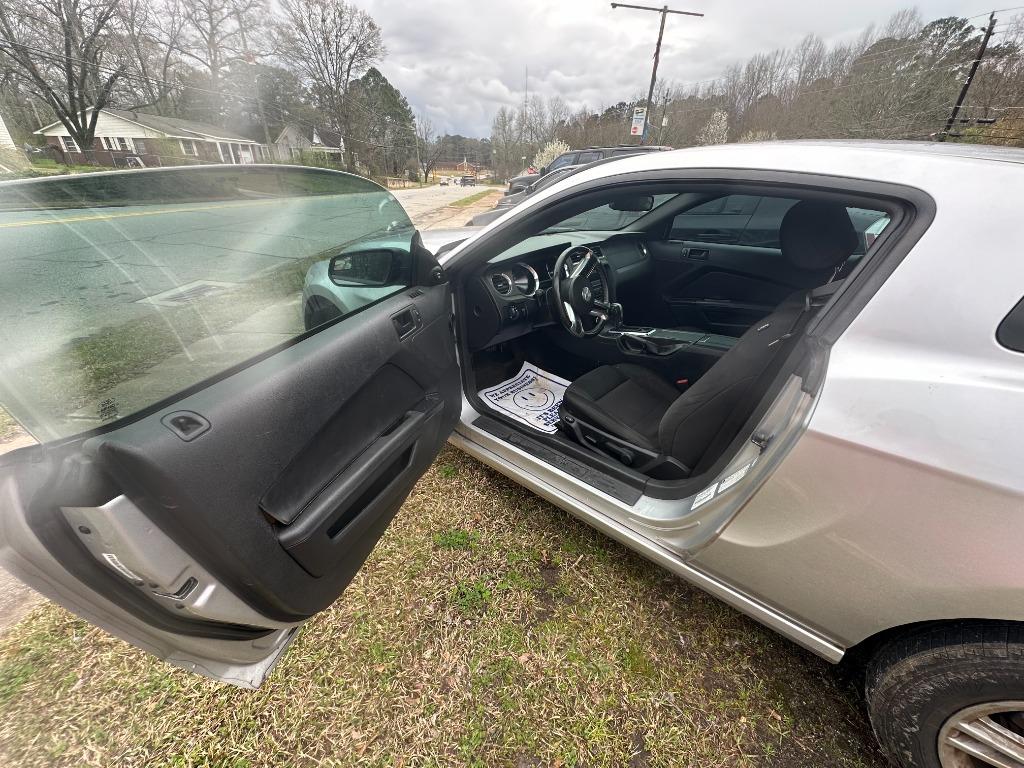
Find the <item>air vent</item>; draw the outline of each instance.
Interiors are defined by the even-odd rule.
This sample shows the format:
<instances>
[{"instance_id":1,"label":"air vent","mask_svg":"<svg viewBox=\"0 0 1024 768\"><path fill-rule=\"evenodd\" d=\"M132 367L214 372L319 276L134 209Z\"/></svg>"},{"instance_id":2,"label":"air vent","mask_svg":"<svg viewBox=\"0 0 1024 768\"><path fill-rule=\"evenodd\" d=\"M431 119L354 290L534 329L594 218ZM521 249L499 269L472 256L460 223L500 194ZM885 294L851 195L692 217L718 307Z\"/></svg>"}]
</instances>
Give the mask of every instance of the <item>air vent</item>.
<instances>
[{"instance_id":1,"label":"air vent","mask_svg":"<svg viewBox=\"0 0 1024 768\"><path fill-rule=\"evenodd\" d=\"M509 277L501 273L491 275L491 282L497 292L505 297L510 294L512 289L512 283Z\"/></svg>"},{"instance_id":2,"label":"air vent","mask_svg":"<svg viewBox=\"0 0 1024 768\"><path fill-rule=\"evenodd\" d=\"M589 246L589 248L592 252L596 258L600 259L603 255L601 248L597 246Z\"/></svg>"},{"instance_id":3,"label":"air vent","mask_svg":"<svg viewBox=\"0 0 1024 768\"><path fill-rule=\"evenodd\" d=\"M601 278L596 273L591 275L588 281L588 285L594 298L600 301L605 301L604 288Z\"/></svg>"}]
</instances>

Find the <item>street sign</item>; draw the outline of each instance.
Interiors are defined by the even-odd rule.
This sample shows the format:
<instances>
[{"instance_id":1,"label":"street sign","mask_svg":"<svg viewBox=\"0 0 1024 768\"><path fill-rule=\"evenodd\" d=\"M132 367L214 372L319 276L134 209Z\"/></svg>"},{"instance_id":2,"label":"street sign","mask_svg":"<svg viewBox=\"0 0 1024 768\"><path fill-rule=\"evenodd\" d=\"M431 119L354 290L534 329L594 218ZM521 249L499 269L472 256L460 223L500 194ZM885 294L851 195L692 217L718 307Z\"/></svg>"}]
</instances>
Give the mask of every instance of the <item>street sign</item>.
<instances>
[{"instance_id":1,"label":"street sign","mask_svg":"<svg viewBox=\"0 0 1024 768\"><path fill-rule=\"evenodd\" d=\"M644 135L647 112L647 107L635 107L631 123L630 136L640 136Z\"/></svg>"}]
</instances>

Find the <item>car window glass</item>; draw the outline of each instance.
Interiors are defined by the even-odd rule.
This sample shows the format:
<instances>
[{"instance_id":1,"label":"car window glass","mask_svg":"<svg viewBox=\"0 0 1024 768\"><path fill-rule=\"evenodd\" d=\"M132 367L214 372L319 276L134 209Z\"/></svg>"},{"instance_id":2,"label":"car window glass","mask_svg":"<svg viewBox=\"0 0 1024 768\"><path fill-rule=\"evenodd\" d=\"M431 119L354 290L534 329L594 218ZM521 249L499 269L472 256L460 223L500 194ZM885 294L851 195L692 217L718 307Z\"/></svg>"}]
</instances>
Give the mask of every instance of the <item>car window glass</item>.
<instances>
[{"instance_id":1,"label":"car window glass","mask_svg":"<svg viewBox=\"0 0 1024 768\"><path fill-rule=\"evenodd\" d=\"M676 216L671 229L670 240L687 240L705 243L741 244L745 227L761 201L761 197L746 195L727 195L707 201Z\"/></svg>"},{"instance_id":2,"label":"car window glass","mask_svg":"<svg viewBox=\"0 0 1024 768\"><path fill-rule=\"evenodd\" d=\"M627 211L615 210L608 204L604 204L567 218L547 228L547 232L586 231L609 231L621 229L628 226L643 216L647 215L650 211ZM653 195L652 211L676 195L671 194Z\"/></svg>"},{"instance_id":3,"label":"car window glass","mask_svg":"<svg viewBox=\"0 0 1024 768\"><path fill-rule=\"evenodd\" d=\"M0 265L0 403L40 439L62 438L131 414L395 292L409 282L414 227L394 196L375 184L343 173L310 169L232 169L211 167L88 174L0 185L0 220L4 258Z\"/></svg>"},{"instance_id":4,"label":"car window glass","mask_svg":"<svg viewBox=\"0 0 1024 768\"><path fill-rule=\"evenodd\" d=\"M592 151L590 152L581 152L578 157L577 164L585 164L599 160L603 157L601 151Z\"/></svg>"},{"instance_id":5,"label":"car window glass","mask_svg":"<svg viewBox=\"0 0 1024 768\"><path fill-rule=\"evenodd\" d=\"M547 166L548 171L558 168L575 164L574 162L576 157L576 153L567 153L569 154L564 154L558 157Z\"/></svg>"},{"instance_id":6,"label":"car window glass","mask_svg":"<svg viewBox=\"0 0 1024 768\"><path fill-rule=\"evenodd\" d=\"M722 245L732 245L776 249L780 248L779 234L784 217L797 199L773 196L727 195L709 200L678 215L673 222L670 239ZM876 210L848 207L847 210L859 240L855 255L862 255L890 220L884 212Z\"/></svg>"}]
</instances>

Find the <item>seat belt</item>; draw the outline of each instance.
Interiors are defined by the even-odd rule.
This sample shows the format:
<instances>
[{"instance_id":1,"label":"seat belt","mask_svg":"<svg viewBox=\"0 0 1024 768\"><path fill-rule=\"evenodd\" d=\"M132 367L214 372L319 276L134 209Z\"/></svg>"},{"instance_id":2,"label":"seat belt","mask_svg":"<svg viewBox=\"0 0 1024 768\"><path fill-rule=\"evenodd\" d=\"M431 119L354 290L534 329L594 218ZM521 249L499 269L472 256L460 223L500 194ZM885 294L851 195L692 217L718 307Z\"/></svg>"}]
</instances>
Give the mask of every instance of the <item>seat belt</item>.
<instances>
[{"instance_id":1,"label":"seat belt","mask_svg":"<svg viewBox=\"0 0 1024 768\"><path fill-rule=\"evenodd\" d=\"M845 280L841 279L832 281L807 292L804 297L804 307L795 317L790 327L786 332L769 343L769 347L779 342L791 338L805 314L813 308L823 306Z\"/></svg>"}]
</instances>

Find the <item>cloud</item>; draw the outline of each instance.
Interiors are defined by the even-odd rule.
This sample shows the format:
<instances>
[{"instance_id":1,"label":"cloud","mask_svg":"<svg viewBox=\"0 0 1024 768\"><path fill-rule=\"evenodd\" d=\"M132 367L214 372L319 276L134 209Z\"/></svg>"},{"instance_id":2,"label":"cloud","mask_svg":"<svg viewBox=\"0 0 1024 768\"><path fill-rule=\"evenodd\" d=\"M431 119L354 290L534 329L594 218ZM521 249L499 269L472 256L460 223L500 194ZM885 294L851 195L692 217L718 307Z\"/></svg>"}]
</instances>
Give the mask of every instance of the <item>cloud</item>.
<instances>
[{"instance_id":1,"label":"cloud","mask_svg":"<svg viewBox=\"0 0 1024 768\"><path fill-rule=\"evenodd\" d=\"M612 8L602 0L459 0L355 0L381 25L388 55L379 68L409 100L415 111L427 114L439 130L471 136L488 136L493 115L500 106L522 104L525 72L529 68L528 92L561 97L574 109L585 105L594 109L646 94L659 18L655 13ZM828 41L851 40L871 23L882 24L897 8L888 0L863 0L857 3L829 3L818 0L791 0L785 3L758 3L747 0L677 0L670 7L706 13L704 18L669 16L658 77L678 82L699 81L719 76L728 65L762 51L793 44L812 31ZM927 0L916 5L925 19L976 12L953 0Z\"/></svg>"}]
</instances>

